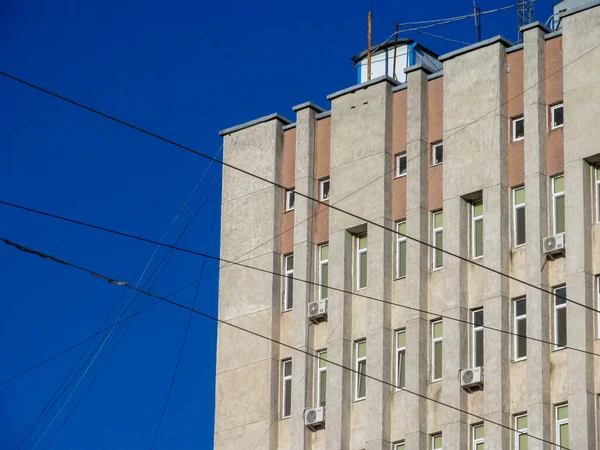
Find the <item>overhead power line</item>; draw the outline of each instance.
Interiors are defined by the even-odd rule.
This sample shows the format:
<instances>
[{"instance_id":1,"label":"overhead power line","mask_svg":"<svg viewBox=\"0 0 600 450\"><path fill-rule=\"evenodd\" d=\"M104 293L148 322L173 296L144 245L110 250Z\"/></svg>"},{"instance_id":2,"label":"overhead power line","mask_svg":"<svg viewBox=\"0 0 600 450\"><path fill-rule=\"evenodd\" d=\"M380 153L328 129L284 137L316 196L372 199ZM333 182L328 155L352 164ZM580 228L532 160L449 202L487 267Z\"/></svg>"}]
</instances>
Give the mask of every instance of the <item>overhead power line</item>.
<instances>
[{"instance_id":1,"label":"overhead power line","mask_svg":"<svg viewBox=\"0 0 600 450\"><path fill-rule=\"evenodd\" d=\"M249 334L313 358L318 358L318 355L282 342L270 337L248 329L190 307L154 293L136 287L130 284L126 281L120 281L116 279L76 264L67 262L56 257L11 241L1 237L0 239L6 244L23 252L41 257L73 268L106 281L110 284L127 288L148 296L168 303L182 309L216 322ZM402 387L401 390L426 400L465 414L490 424L498 426L521 435L526 435L533 439L553 445L554 443L543 438L521 432L512 427L460 408ZM358 370L343 365L330 359L321 358L321 360L331 365L355 374L359 374ZM361 372L360 373L364 377L393 388L398 388L396 384L381 379ZM571 450L566 447L561 447L565 450Z\"/></svg>"}]
</instances>

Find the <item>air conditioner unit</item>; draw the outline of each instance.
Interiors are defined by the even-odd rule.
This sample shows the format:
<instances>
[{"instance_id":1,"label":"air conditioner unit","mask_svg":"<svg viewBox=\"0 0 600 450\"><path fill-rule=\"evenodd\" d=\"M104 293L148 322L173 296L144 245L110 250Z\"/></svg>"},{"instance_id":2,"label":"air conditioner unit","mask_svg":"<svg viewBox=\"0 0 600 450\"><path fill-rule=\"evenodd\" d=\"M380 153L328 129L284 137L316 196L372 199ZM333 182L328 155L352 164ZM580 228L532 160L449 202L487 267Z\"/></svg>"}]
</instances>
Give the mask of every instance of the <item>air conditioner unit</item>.
<instances>
[{"instance_id":1,"label":"air conditioner unit","mask_svg":"<svg viewBox=\"0 0 600 450\"><path fill-rule=\"evenodd\" d=\"M314 431L321 428L324 428L325 424L325 407L320 407L316 408L309 408L304 411L304 416L305 426Z\"/></svg>"},{"instance_id":2,"label":"air conditioner unit","mask_svg":"<svg viewBox=\"0 0 600 450\"><path fill-rule=\"evenodd\" d=\"M480 389L483 388L483 367L474 367L476 368L465 369L460 371L459 375L461 386L470 392L478 388Z\"/></svg>"},{"instance_id":3,"label":"air conditioner unit","mask_svg":"<svg viewBox=\"0 0 600 450\"><path fill-rule=\"evenodd\" d=\"M318 301L310 302L308 305L308 317L311 321L316 323L322 320L327 320L327 300L320 300Z\"/></svg>"},{"instance_id":4,"label":"air conditioner unit","mask_svg":"<svg viewBox=\"0 0 600 450\"><path fill-rule=\"evenodd\" d=\"M548 255L552 255L558 253L564 253L565 249L565 232L559 233L555 235L544 238L543 243L543 249L544 253Z\"/></svg>"}]
</instances>

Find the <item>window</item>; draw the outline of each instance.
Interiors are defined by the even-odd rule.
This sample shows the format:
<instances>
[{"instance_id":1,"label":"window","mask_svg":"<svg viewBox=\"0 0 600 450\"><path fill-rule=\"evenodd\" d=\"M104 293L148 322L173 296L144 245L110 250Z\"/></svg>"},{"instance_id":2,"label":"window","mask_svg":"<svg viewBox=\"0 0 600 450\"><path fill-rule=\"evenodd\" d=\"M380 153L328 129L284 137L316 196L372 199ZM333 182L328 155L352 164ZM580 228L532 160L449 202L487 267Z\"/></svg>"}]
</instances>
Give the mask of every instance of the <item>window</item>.
<instances>
[{"instance_id":1,"label":"window","mask_svg":"<svg viewBox=\"0 0 600 450\"><path fill-rule=\"evenodd\" d=\"M442 164L443 160L443 144L444 143L440 142L432 145L432 165Z\"/></svg>"},{"instance_id":2,"label":"window","mask_svg":"<svg viewBox=\"0 0 600 450\"><path fill-rule=\"evenodd\" d=\"M562 286L554 289L554 350L565 347L567 344L567 313L566 286Z\"/></svg>"},{"instance_id":3,"label":"window","mask_svg":"<svg viewBox=\"0 0 600 450\"><path fill-rule=\"evenodd\" d=\"M320 245L319 252L319 298L322 300L328 298L328 244Z\"/></svg>"},{"instance_id":4,"label":"window","mask_svg":"<svg viewBox=\"0 0 600 450\"><path fill-rule=\"evenodd\" d=\"M360 235L356 237L357 245L357 260L356 264L357 274L357 289L362 289L367 287L367 234L365 233Z\"/></svg>"},{"instance_id":5,"label":"window","mask_svg":"<svg viewBox=\"0 0 600 450\"><path fill-rule=\"evenodd\" d=\"M432 450L441 450L442 448L442 434L440 433L441 434L432 435L431 438L431 446Z\"/></svg>"},{"instance_id":6,"label":"window","mask_svg":"<svg viewBox=\"0 0 600 450\"><path fill-rule=\"evenodd\" d=\"M472 203L472 254L474 260L483 256L483 244L484 246L483 237L483 201L480 200Z\"/></svg>"},{"instance_id":7,"label":"window","mask_svg":"<svg viewBox=\"0 0 600 450\"><path fill-rule=\"evenodd\" d=\"M473 442L472 449L475 450L483 450L484 448L484 425L482 424L477 424L479 425L474 425L472 428L473 438Z\"/></svg>"},{"instance_id":8,"label":"window","mask_svg":"<svg viewBox=\"0 0 600 450\"><path fill-rule=\"evenodd\" d=\"M401 441L394 444L394 450L405 450L405 441Z\"/></svg>"},{"instance_id":9,"label":"window","mask_svg":"<svg viewBox=\"0 0 600 450\"><path fill-rule=\"evenodd\" d=\"M355 354L356 360L355 371L356 369L355 378L355 400L361 400L366 398L366 370L367 366L366 353L366 340L362 340L355 343Z\"/></svg>"},{"instance_id":10,"label":"window","mask_svg":"<svg viewBox=\"0 0 600 450\"><path fill-rule=\"evenodd\" d=\"M515 416L515 450L528 450L528 438L527 434L528 432L527 417L526 413L521 415Z\"/></svg>"},{"instance_id":11,"label":"window","mask_svg":"<svg viewBox=\"0 0 600 450\"><path fill-rule=\"evenodd\" d=\"M564 109L563 104L557 104L559 105L552 106L551 109L552 122L552 127L550 128L554 129L562 127L564 123Z\"/></svg>"},{"instance_id":12,"label":"window","mask_svg":"<svg viewBox=\"0 0 600 450\"><path fill-rule=\"evenodd\" d=\"M440 380L442 377L442 338L443 326L442 319L438 321L432 322L431 326L432 330L432 354L431 358L432 362L432 369L431 380L434 381Z\"/></svg>"},{"instance_id":13,"label":"window","mask_svg":"<svg viewBox=\"0 0 600 450\"><path fill-rule=\"evenodd\" d=\"M596 222L600 224L600 165L599 165L594 168L595 175L595 184L596 204Z\"/></svg>"},{"instance_id":14,"label":"window","mask_svg":"<svg viewBox=\"0 0 600 450\"><path fill-rule=\"evenodd\" d=\"M524 137L524 118L522 115L521 117L515 118L512 121L513 138L513 142L515 142L523 139Z\"/></svg>"},{"instance_id":15,"label":"window","mask_svg":"<svg viewBox=\"0 0 600 450\"><path fill-rule=\"evenodd\" d=\"M553 214L553 234L561 233L565 231L565 214L564 191L564 176L560 175L552 179Z\"/></svg>"},{"instance_id":16,"label":"window","mask_svg":"<svg viewBox=\"0 0 600 450\"><path fill-rule=\"evenodd\" d=\"M432 266L434 270L443 267L443 211L433 213L433 237L432 235L434 249L432 249Z\"/></svg>"},{"instance_id":17,"label":"window","mask_svg":"<svg viewBox=\"0 0 600 450\"><path fill-rule=\"evenodd\" d=\"M483 325L484 317L484 313L483 309L472 310L472 361L473 367L483 367L484 363L484 330Z\"/></svg>"},{"instance_id":18,"label":"window","mask_svg":"<svg viewBox=\"0 0 600 450\"><path fill-rule=\"evenodd\" d=\"M397 389L403 389L405 386L405 354L406 334L405 330L401 330L396 332L396 377L395 377Z\"/></svg>"},{"instance_id":19,"label":"window","mask_svg":"<svg viewBox=\"0 0 600 450\"><path fill-rule=\"evenodd\" d=\"M525 197L525 187L521 187L513 190L513 211L514 233L514 246L517 247L526 243Z\"/></svg>"},{"instance_id":20,"label":"window","mask_svg":"<svg viewBox=\"0 0 600 450\"><path fill-rule=\"evenodd\" d=\"M598 275L597 277L596 275L597 293L597 298L596 309L600 310L600 275ZM596 336L600 339L600 312L598 313L597 314L597 332Z\"/></svg>"},{"instance_id":21,"label":"window","mask_svg":"<svg viewBox=\"0 0 600 450\"><path fill-rule=\"evenodd\" d=\"M328 178L321 179L320 182L320 197L321 201L324 201L329 200L330 180L329 176Z\"/></svg>"},{"instance_id":22,"label":"window","mask_svg":"<svg viewBox=\"0 0 600 450\"><path fill-rule=\"evenodd\" d=\"M293 307L293 277L294 259L293 254L289 254L291 255L284 256L284 282L283 305L283 312L290 311Z\"/></svg>"},{"instance_id":23,"label":"window","mask_svg":"<svg viewBox=\"0 0 600 450\"><path fill-rule=\"evenodd\" d=\"M397 154L396 157L396 177L402 177L406 175L407 171L407 156L406 152L402 152L404 153Z\"/></svg>"},{"instance_id":24,"label":"window","mask_svg":"<svg viewBox=\"0 0 600 450\"><path fill-rule=\"evenodd\" d=\"M326 389L327 367L327 350L322 351L318 352L317 383L317 406L319 407L326 406Z\"/></svg>"},{"instance_id":25,"label":"window","mask_svg":"<svg viewBox=\"0 0 600 450\"><path fill-rule=\"evenodd\" d=\"M514 322L514 360L516 361L524 359L527 357L527 341L526 337L527 329L526 304L526 298L513 300Z\"/></svg>"},{"instance_id":26,"label":"window","mask_svg":"<svg viewBox=\"0 0 600 450\"><path fill-rule=\"evenodd\" d=\"M398 233L396 243L396 278L404 278L406 275L406 254L407 244L405 235L406 233L406 221L396 223L396 228Z\"/></svg>"},{"instance_id":27,"label":"window","mask_svg":"<svg viewBox=\"0 0 600 450\"><path fill-rule=\"evenodd\" d=\"M561 447L568 448L569 442L569 433L568 410L568 405L560 405L555 407L556 423L556 442L560 448Z\"/></svg>"},{"instance_id":28,"label":"window","mask_svg":"<svg viewBox=\"0 0 600 450\"><path fill-rule=\"evenodd\" d=\"M291 416L291 406L292 384L292 361L293 360L290 359L282 361L282 373L283 377L282 388L282 394L281 417L286 418Z\"/></svg>"},{"instance_id":29,"label":"window","mask_svg":"<svg viewBox=\"0 0 600 450\"><path fill-rule=\"evenodd\" d=\"M292 187L292 189L285 190L285 212L294 210L295 202L295 192Z\"/></svg>"}]
</instances>

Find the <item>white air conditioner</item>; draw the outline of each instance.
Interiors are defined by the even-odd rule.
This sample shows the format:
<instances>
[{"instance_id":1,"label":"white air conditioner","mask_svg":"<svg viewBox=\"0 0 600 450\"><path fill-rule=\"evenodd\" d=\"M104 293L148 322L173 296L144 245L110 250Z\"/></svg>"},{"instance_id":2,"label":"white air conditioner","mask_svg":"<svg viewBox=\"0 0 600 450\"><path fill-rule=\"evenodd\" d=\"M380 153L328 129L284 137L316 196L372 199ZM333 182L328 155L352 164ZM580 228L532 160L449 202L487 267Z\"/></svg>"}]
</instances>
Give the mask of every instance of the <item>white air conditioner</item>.
<instances>
[{"instance_id":1,"label":"white air conditioner","mask_svg":"<svg viewBox=\"0 0 600 450\"><path fill-rule=\"evenodd\" d=\"M327 299L311 302L308 305L308 318L315 323L327 319Z\"/></svg>"},{"instance_id":2,"label":"white air conditioner","mask_svg":"<svg viewBox=\"0 0 600 450\"><path fill-rule=\"evenodd\" d=\"M483 386L483 367L474 367L476 368L465 369L460 371L459 375L461 386L470 392L477 388L481 389Z\"/></svg>"},{"instance_id":3,"label":"white air conditioner","mask_svg":"<svg viewBox=\"0 0 600 450\"><path fill-rule=\"evenodd\" d=\"M304 418L305 426L314 431L314 430L325 427L325 407L319 407L317 408L312 408L304 410Z\"/></svg>"},{"instance_id":4,"label":"white air conditioner","mask_svg":"<svg viewBox=\"0 0 600 450\"><path fill-rule=\"evenodd\" d=\"M550 236L543 239L543 249L544 253L548 255L552 255L558 253L564 253L565 249L565 232L559 233L553 236Z\"/></svg>"}]
</instances>

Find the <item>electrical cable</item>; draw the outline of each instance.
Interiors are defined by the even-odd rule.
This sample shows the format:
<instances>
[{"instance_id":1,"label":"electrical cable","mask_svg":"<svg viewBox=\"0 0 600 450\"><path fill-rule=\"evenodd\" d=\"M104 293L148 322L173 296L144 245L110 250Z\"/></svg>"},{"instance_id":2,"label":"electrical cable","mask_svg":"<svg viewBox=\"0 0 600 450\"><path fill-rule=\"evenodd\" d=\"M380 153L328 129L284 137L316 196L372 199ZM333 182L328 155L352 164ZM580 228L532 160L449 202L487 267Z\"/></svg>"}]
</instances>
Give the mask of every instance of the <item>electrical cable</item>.
<instances>
[{"instance_id":1,"label":"electrical cable","mask_svg":"<svg viewBox=\"0 0 600 450\"><path fill-rule=\"evenodd\" d=\"M145 290L137 288L125 281L121 281L99 273L87 268L60 259L51 255L26 247L3 238L0 238L6 244L26 253L32 254L76 269L98 278L105 280L110 284L127 288L148 296L159 299L172 305L219 323L268 341L299 353L304 354L313 358L318 358L318 355L282 342L270 337L264 335L203 312L186 305L182 304ZM460 408L402 387L401 390L426 400L465 414L490 424L498 426L518 434L525 434L530 438L553 445L556 444L543 438L525 433L523 433L512 427ZM355 374L359 374L366 378L397 389L396 384L386 381L359 371L352 368L325 358L321 358L321 360L331 365ZM565 450L571 450L566 447L561 447Z\"/></svg>"}]
</instances>

